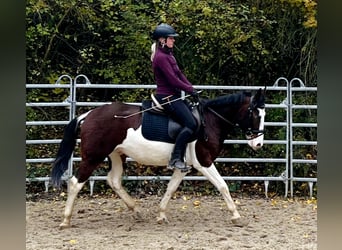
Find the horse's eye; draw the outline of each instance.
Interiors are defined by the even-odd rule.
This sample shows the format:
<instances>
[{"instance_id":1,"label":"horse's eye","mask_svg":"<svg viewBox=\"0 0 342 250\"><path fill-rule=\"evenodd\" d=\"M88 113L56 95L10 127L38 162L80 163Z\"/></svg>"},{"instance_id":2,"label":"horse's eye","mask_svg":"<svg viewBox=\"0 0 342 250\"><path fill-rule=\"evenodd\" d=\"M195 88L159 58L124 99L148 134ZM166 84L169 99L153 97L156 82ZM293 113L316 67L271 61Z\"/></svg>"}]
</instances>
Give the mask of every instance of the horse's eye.
<instances>
[{"instance_id":1,"label":"horse's eye","mask_svg":"<svg viewBox=\"0 0 342 250\"><path fill-rule=\"evenodd\" d=\"M245 135L246 133L246 136L250 137L254 134L253 133L251 130L247 130L249 131L246 131Z\"/></svg>"}]
</instances>

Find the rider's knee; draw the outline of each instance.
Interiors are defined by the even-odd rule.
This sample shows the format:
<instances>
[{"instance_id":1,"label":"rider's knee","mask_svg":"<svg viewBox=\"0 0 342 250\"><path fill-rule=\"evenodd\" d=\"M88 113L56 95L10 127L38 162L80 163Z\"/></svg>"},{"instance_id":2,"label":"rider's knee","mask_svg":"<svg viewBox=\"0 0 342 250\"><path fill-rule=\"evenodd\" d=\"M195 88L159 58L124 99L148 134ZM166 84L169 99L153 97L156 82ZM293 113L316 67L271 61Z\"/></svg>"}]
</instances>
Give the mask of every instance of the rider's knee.
<instances>
[{"instance_id":1,"label":"rider's knee","mask_svg":"<svg viewBox=\"0 0 342 250\"><path fill-rule=\"evenodd\" d=\"M189 134L193 134L195 131L195 129L193 129L190 127L184 127L183 129L184 133L185 131L189 133Z\"/></svg>"}]
</instances>

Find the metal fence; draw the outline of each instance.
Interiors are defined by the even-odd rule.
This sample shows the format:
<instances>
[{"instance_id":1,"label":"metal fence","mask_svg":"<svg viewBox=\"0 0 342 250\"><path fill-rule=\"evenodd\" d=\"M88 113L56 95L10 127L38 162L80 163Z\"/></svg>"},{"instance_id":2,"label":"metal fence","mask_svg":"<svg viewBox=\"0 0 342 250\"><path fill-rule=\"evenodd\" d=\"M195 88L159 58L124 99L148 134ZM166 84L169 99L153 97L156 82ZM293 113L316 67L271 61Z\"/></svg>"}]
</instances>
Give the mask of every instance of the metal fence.
<instances>
[{"instance_id":1,"label":"metal fence","mask_svg":"<svg viewBox=\"0 0 342 250\"><path fill-rule=\"evenodd\" d=\"M278 176L223 176L224 180L229 181L262 181L264 185L266 198L270 181L279 181L285 183L284 196L287 197L289 191L292 198L294 194L293 182L304 182L308 183L310 198L313 194L313 185L317 182L317 178L294 176L294 165L305 166L308 164L317 164L317 160L312 158L298 159L294 158L296 147L302 145L317 146L317 141L296 141L293 137L293 131L297 128L317 128L316 114L312 116L314 123L296 122L293 121L293 112L296 110L317 110L317 105L293 104L293 94L296 92L313 92L317 93L317 87L306 87L300 79L296 78L289 80L283 77L279 77L275 82L273 86L267 86L267 91L282 91L286 94L286 98L280 103L266 103L266 111L272 109L282 109L286 110L286 117L285 121L277 122L265 122L265 127L281 127L286 129L286 139L267 140L267 133L265 136L264 144L271 144L282 145L286 147L285 156L279 158L275 157L263 158L248 158L220 157L216 159L216 162L255 163L275 163L284 164L285 170ZM46 120L36 121L26 121L26 129L31 126L56 125L64 126L76 116L76 111L77 107L94 107L102 105L109 102L81 102L77 101L76 90L88 88L99 89L154 89L156 85L119 84L91 84L86 75L78 75L74 79L68 75L63 75L58 78L55 84L26 84L26 89L69 89L70 94L68 98L59 102L27 102L25 107L66 107L69 111L69 119L61 121L50 121ZM198 90L256 90L265 86L224 86L202 85L193 86ZM169 180L171 176L123 176L123 180ZM62 139L38 139L34 140L26 140L26 145L33 144L59 144ZM48 176L26 178L27 184L37 181L45 183L45 191L48 192L50 177ZM26 159L26 164L52 163L54 159L37 156L34 158ZM80 161L80 158L72 155L68 169L62 178L66 180L72 175L74 162ZM90 193L93 194L93 189L95 181L101 181L106 180L106 176L92 176L89 178L90 188ZM246 144L247 140L225 140L224 144ZM205 176L185 176L183 180L206 180ZM79 79L83 79L82 83L78 83ZM127 161L133 161L128 158ZM68 83L64 83L66 79Z\"/></svg>"}]
</instances>

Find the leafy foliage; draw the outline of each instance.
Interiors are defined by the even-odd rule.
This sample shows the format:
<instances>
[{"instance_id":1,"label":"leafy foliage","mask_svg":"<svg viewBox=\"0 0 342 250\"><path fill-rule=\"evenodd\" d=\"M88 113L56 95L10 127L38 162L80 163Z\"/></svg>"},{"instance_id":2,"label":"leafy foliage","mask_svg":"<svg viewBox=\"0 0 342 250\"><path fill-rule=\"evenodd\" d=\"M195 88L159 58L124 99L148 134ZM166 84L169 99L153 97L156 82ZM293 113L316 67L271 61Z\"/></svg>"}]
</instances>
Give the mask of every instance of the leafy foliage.
<instances>
[{"instance_id":1,"label":"leafy foliage","mask_svg":"<svg viewBox=\"0 0 342 250\"><path fill-rule=\"evenodd\" d=\"M254 85L272 82L279 76L290 78L297 77L304 79L307 84L316 85L316 1L306 0L227 1L221 0L194 1L190 0L145 1L117 0L58 1L28 0L26 11L27 28L26 32L27 48L27 82L32 83L53 83L58 75L67 73L76 75L82 73L90 77L93 83L105 82L114 84L131 83L143 84L154 82L149 61L151 40L149 35L159 22L167 22L175 27L180 36L177 42L176 54L180 64L191 81L200 84L243 84Z\"/></svg>"}]
</instances>

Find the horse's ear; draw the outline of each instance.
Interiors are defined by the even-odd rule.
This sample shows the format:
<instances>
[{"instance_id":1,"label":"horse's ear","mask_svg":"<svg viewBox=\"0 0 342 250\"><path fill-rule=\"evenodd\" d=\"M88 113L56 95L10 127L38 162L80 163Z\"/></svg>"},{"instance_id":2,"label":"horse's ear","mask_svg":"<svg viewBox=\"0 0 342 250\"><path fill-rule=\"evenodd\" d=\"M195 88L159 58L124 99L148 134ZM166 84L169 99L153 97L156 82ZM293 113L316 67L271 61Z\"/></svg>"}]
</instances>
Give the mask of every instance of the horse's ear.
<instances>
[{"instance_id":1,"label":"horse's ear","mask_svg":"<svg viewBox=\"0 0 342 250\"><path fill-rule=\"evenodd\" d=\"M260 87L257 91L257 93L255 95L255 99L258 100L259 100L259 99L262 94L262 90Z\"/></svg>"},{"instance_id":2,"label":"horse's ear","mask_svg":"<svg viewBox=\"0 0 342 250\"><path fill-rule=\"evenodd\" d=\"M266 86L264 89L260 88L258 90L253 100L255 107L259 106L260 107L264 107L265 103L264 105L265 100L265 96Z\"/></svg>"},{"instance_id":3,"label":"horse's ear","mask_svg":"<svg viewBox=\"0 0 342 250\"><path fill-rule=\"evenodd\" d=\"M257 98L259 99L262 95L265 96L266 94L266 84L264 88L265 89L259 88L256 94Z\"/></svg>"}]
</instances>

